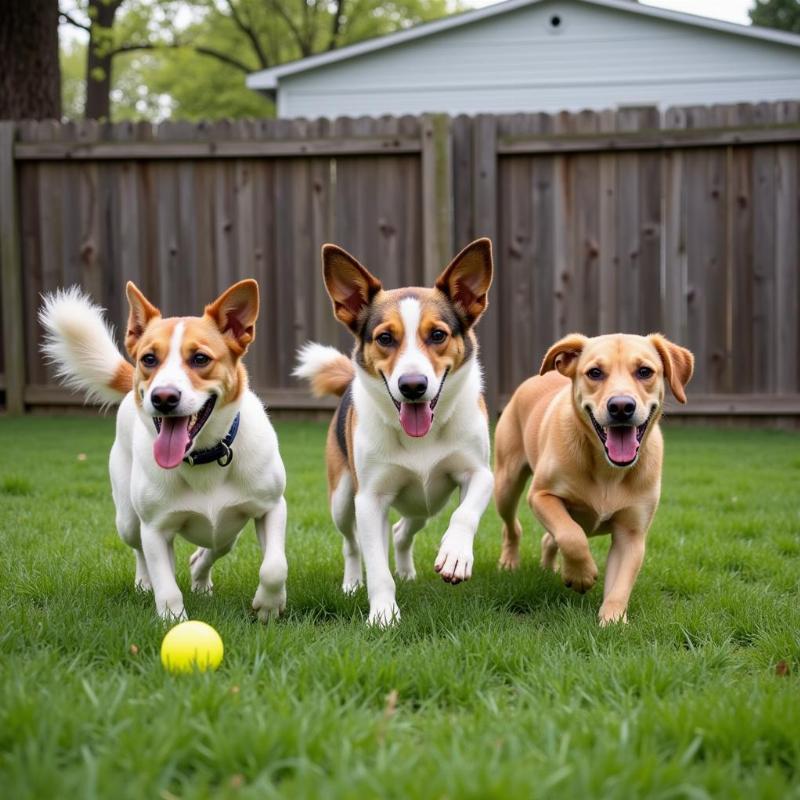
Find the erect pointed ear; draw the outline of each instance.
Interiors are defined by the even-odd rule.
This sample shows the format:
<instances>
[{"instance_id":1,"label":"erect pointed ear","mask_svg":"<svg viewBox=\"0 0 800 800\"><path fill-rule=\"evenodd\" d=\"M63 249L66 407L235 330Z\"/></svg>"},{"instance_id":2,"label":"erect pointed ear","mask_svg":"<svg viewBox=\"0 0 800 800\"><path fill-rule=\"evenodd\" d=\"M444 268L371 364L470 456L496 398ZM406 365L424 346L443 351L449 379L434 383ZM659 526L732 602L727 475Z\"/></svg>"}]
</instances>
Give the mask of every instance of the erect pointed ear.
<instances>
[{"instance_id":1,"label":"erect pointed ear","mask_svg":"<svg viewBox=\"0 0 800 800\"><path fill-rule=\"evenodd\" d=\"M471 327L484 312L488 304L488 293L492 280L493 265L491 241L487 238L480 238L467 245L451 262L436 281L435 286L448 297L467 326Z\"/></svg>"},{"instance_id":2,"label":"erect pointed ear","mask_svg":"<svg viewBox=\"0 0 800 800\"><path fill-rule=\"evenodd\" d=\"M159 309L149 302L135 284L129 280L126 286L126 294L129 305L129 313L125 341L126 348L130 356L134 356L137 344L149 322L153 319L161 316Z\"/></svg>"},{"instance_id":3,"label":"erect pointed ear","mask_svg":"<svg viewBox=\"0 0 800 800\"><path fill-rule=\"evenodd\" d=\"M332 244L325 244L322 248L323 276L326 289L332 301L335 316L355 334L358 330L358 321L362 311L370 304L375 296L382 288L382 283L344 249Z\"/></svg>"},{"instance_id":4,"label":"erect pointed ear","mask_svg":"<svg viewBox=\"0 0 800 800\"><path fill-rule=\"evenodd\" d=\"M665 377L675 398L681 403L687 403L684 388L692 378L694 367L694 356L689 350L673 343L660 334L650 334L648 338L659 354L663 365Z\"/></svg>"},{"instance_id":5,"label":"erect pointed ear","mask_svg":"<svg viewBox=\"0 0 800 800\"><path fill-rule=\"evenodd\" d=\"M586 336L576 333L568 335L552 345L545 356L540 369L540 376L554 369L566 376L572 378L575 373L578 359L588 340Z\"/></svg>"},{"instance_id":6,"label":"erect pointed ear","mask_svg":"<svg viewBox=\"0 0 800 800\"><path fill-rule=\"evenodd\" d=\"M259 311L259 292L258 283L253 279L245 279L231 286L210 304L205 307L205 314L211 318L225 337L230 349L237 357L243 355L249 345L255 339L255 324Z\"/></svg>"}]
</instances>

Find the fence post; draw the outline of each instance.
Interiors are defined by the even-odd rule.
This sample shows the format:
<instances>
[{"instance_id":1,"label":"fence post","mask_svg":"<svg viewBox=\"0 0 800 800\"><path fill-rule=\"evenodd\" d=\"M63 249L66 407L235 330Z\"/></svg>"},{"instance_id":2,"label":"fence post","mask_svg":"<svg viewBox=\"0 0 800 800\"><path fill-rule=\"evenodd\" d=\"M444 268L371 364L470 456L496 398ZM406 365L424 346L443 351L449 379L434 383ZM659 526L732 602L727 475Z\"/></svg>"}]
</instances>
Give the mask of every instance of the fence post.
<instances>
[{"instance_id":1,"label":"fence post","mask_svg":"<svg viewBox=\"0 0 800 800\"><path fill-rule=\"evenodd\" d=\"M16 127L14 121L1 121L0 126L0 279L2 287L2 331L4 358L6 410L11 414L21 414L24 410L25 367L24 352L24 313L20 251L19 218L17 204L17 187L14 157L14 146Z\"/></svg>"},{"instance_id":2,"label":"fence post","mask_svg":"<svg viewBox=\"0 0 800 800\"><path fill-rule=\"evenodd\" d=\"M422 117L422 198L424 253L423 271L426 284L432 285L438 275L453 256L454 225L452 166L452 137L450 117L445 114L429 114Z\"/></svg>"},{"instance_id":3,"label":"fence post","mask_svg":"<svg viewBox=\"0 0 800 800\"><path fill-rule=\"evenodd\" d=\"M500 319L501 293L503 289L503 281L497 278L503 256L499 251L497 220L497 116L482 114L473 119L473 186L472 209L475 236L484 236L491 239L493 246L494 277L487 311L480 323L478 333L481 346L481 360L484 366L485 397L491 418L495 418L501 410L500 405L501 368Z\"/></svg>"}]
</instances>

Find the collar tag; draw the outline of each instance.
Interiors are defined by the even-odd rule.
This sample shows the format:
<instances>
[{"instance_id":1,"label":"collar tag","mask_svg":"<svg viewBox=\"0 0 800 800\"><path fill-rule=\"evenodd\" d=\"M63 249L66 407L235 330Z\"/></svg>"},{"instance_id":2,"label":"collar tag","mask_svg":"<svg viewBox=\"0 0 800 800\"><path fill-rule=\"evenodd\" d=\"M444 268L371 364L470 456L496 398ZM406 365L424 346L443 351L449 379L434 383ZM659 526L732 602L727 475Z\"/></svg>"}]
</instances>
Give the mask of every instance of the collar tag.
<instances>
[{"instance_id":1,"label":"collar tag","mask_svg":"<svg viewBox=\"0 0 800 800\"><path fill-rule=\"evenodd\" d=\"M215 462L222 467L226 467L233 461L233 455L232 444L237 434L241 415L237 412L230 429L225 437L213 447L205 450L195 450L186 455L182 461L191 466L206 464Z\"/></svg>"}]
</instances>

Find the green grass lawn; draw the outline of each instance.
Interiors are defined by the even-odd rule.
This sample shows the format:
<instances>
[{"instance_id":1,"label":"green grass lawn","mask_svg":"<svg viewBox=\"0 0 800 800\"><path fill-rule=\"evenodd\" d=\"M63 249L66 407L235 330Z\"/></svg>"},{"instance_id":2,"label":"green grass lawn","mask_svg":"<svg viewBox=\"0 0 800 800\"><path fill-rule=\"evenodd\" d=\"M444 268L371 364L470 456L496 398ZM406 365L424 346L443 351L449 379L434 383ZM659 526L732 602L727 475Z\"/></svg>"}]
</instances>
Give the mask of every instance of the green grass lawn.
<instances>
[{"instance_id":1,"label":"green grass lawn","mask_svg":"<svg viewBox=\"0 0 800 800\"><path fill-rule=\"evenodd\" d=\"M133 591L134 555L117 537L105 465L114 429L112 419L31 418L0 421L0 795L6 798L203 798L336 797L800 798L800 437L789 433L668 429L662 503L650 535L647 559L631 600L629 625L599 630L596 619L602 588L579 597L539 570L529 532L519 573L498 574L499 524L493 508L486 513L477 542L474 580L455 587L444 584L431 569L445 517L433 521L417 538L417 582L398 587L403 622L388 632L366 628L367 596L342 597L340 543L326 510L322 424L277 424L289 477L288 606L286 617L265 627L253 621L248 608L257 583L258 555L252 527L216 569L214 598L188 594L188 543L178 545L179 575L190 615L217 627L227 647L222 667L214 675L169 676L157 657L164 629L155 616L152 597ZM604 559L607 538L593 541L595 555Z\"/></svg>"}]
</instances>

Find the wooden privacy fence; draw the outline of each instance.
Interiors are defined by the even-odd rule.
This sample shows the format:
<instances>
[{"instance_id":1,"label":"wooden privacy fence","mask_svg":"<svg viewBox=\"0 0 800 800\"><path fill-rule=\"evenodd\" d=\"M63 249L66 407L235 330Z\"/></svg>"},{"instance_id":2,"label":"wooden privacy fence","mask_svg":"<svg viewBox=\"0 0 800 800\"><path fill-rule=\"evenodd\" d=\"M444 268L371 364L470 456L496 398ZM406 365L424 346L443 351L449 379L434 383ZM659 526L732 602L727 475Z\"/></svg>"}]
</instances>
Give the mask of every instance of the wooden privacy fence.
<instances>
[{"instance_id":1,"label":"wooden privacy fence","mask_svg":"<svg viewBox=\"0 0 800 800\"><path fill-rule=\"evenodd\" d=\"M660 331L695 350L697 367L685 413L800 416L800 350L798 258L800 231L800 103L774 104L524 115L315 120L273 120L199 125L0 123L0 252L3 337L2 374L8 411L77 401L54 384L39 357L35 312L40 291L79 282L105 307L118 327L125 323L124 283L131 278L169 314L199 313L204 303L236 279L254 275L262 285L263 305L257 341L248 359L253 385L274 408L327 408L290 377L295 349L309 338L349 348L350 340L333 319L320 277L319 246L333 240L354 253L389 286L430 284L455 251L477 236L489 235L495 243L496 275L480 336L490 405L497 410L521 379L535 372L548 345L565 332Z\"/></svg>"}]
</instances>

